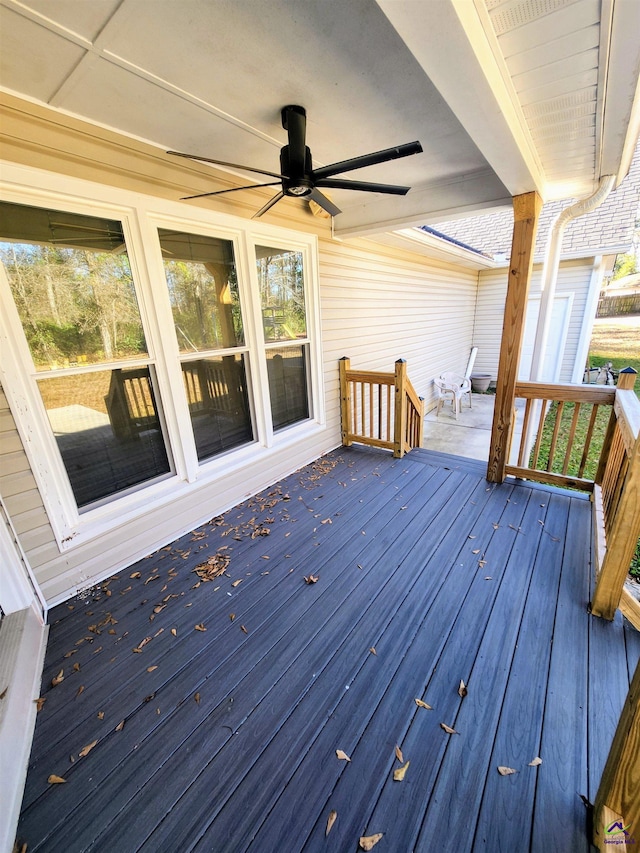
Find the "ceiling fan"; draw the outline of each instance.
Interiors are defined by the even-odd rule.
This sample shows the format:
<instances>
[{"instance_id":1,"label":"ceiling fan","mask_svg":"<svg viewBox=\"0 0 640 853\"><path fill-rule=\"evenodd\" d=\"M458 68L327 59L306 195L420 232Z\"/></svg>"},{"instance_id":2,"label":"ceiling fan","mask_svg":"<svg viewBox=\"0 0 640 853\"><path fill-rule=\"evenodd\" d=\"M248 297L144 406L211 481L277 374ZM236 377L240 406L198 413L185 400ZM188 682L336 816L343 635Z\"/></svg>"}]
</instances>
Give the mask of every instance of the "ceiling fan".
<instances>
[{"instance_id":1,"label":"ceiling fan","mask_svg":"<svg viewBox=\"0 0 640 853\"><path fill-rule=\"evenodd\" d=\"M339 214L340 210L319 188L344 189L400 195L406 195L410 187L341 179L333 176L356 169L420 153L424 150L418 141L413 142L313 169L310 149L306 144L306 110L299 105L287 105L281 111L282 125L288 134L288 144L280 149L280 173L276 173L200 156L173 151L166 153L195 160L238 169L276 178L275 182L257 184L188 196L184 200L224 194L241 190L281 184L281 190L264 205L252 218L259 218L285 196L301 198L315 202L332 216Z\"/></svg>"}]
</instances>

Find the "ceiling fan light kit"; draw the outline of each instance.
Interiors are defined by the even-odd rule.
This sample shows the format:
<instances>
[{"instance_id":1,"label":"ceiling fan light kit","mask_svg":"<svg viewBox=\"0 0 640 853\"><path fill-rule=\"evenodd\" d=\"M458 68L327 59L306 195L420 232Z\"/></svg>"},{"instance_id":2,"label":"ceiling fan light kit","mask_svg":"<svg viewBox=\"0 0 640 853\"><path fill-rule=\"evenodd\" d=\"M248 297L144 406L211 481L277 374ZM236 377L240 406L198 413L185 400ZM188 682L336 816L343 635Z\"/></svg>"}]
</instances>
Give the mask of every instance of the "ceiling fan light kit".
<instances>
[{"instance_id":1,"label":"ceiling fan light kit","mask_svg":"<svg viewBox=\"0 0 640 853\"><path fill-rule=\"evenodd\" d=\"M311 152L306 143L306 110L300 105L288 105L281 110L282 124L288 135L288 144L282 147L280 154L280 173L272 172L200 156L169 150L168 154L251 172L279 179L275 182L256 184L188 196L184 200L224 194L241 190L281 184L281 189L252 218L259 218L284 197L302 198L315 203L331 216L339 215L340 209L319 188L331 188L400 195L406 195L410 187L351 180L333 177L345 172L421 153L423 149L418 141L413 142L313 169Z\"/></svg>"}]
</instances>

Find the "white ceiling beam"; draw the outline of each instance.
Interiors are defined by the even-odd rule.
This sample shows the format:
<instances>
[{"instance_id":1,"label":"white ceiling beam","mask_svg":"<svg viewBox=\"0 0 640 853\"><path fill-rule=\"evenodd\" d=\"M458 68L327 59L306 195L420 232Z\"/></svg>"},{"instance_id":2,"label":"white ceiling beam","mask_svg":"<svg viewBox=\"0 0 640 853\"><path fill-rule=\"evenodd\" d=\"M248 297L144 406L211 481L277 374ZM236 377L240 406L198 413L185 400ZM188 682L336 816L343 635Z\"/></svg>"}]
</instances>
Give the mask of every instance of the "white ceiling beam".
<instances>
[{"instance_id":1,"label":"white ceiling beam","mask_svg":"<svg viewBox=\"0 0 640 853\"><path fill-rule=\"evenodd\" d=\"M512 196L535 190L544 197L545 180L539 160L483 2L461 0L377 0L379 5L424 71Z\"/></svg>"}]
</instances>

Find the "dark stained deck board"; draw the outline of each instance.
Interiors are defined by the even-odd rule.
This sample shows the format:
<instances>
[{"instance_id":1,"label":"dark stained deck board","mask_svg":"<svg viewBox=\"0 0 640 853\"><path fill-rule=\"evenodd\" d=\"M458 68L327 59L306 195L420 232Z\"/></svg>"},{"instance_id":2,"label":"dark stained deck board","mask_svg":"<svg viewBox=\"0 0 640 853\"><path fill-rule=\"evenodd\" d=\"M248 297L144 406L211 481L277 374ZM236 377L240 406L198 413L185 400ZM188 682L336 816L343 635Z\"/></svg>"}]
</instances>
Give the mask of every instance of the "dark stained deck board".
<instances>
[{"instance_id":1,"label":"dark stained deck board","mask_svg":"<svg viewBox=\"0 0 640 853\"><path fill-rule=\"evenodd\" d=\"M48 700L38 720L19 834L33 851L256 851L356 850L361 833L385 832L377 850L587 850L584 808L577 793L591 794L616 724L615 707L623 699L640 651L640 635L619 619L608 626L588 617L590 505L570 493L510 483L498 487L485 483L485 464L417 450L401 461L382 453L356 448L340 451L226 513L223 524L209 524L123 572L87 605L56 607L47 656L47 683L64 665L66 678L57 688L42 688ZM231 546L230 576L194 589L193 567L223 546ZM411 762L404 782L392 782L397 742ZM87 635L87 626L113 612L117 634ZM148 621L163 583L179 596ZM596 717L600 695L609 679L617 680L605 714ZM250 529L271 516L270 535L250 539ZM330 809L339 813L328 842L323 835ZM135 655L131 648L162 627L163 631ZM517 776L500 777L497 763L518 767ZM49 772L67 777L66 785L48 786ZM241 542L223 534L233 524L242 527ZM70 658L63 657L81 636L90 636ZM96 738L99 742L84 759L77 752ZM465 700L456 693L460 677L469 685ZM461 735L446 735L438 723L454 725ZM416 707L415 696L435 706L432 712ZM519 766L540 753L542 767ZM350 764L335 758L337 747L351 755ZM305 585L302 574L320 575L318 584ZM588 670L588 655L599 654L599 665ZM161 579L143 585L155 566ZM197 622L205 622L207 632L193 631Z\"/></svg>"}]
</instances>

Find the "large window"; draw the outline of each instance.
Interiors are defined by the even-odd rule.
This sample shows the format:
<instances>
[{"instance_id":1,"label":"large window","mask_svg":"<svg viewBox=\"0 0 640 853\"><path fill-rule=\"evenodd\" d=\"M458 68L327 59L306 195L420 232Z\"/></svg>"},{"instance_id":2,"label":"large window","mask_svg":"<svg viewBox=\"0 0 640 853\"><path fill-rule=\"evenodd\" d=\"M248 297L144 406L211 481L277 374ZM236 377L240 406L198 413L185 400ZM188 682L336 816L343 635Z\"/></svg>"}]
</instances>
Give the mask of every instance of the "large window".
<instances>
[{"instance_id":1,"label":"large window","mask_svg":"<svg viewBox=\"0 0 640 853\"><path fill-rule=\"evenodd\" d=\"M202 461L254 439L247 381L248 354L244 334L233 245L229 240L163 229L158 230L171 307L181 360L182 374L198 457Z\"/></svg>"},{"instance_id":2,"label":"large window","mask_svg":"<svg viewBox=\"0 0 640 853\"><path fill-rule=\"evenodd\" d=\"M83 208L81 201L87 185L79 185L72 198L66 194L75 182L66 178L64 188L41 188L36 175L32 187L11 185L9 199L0 203L0 288L3 304L0 326L7 349L0 372L37 480L60 546L115 526L123 516L132 517L154 503L170 500L177 482L184 491L236 471L306 435L304 425L322 421L318 304L314 271L314 238L270 226L187 208L180 204L105 188Z\"/></svg>"},{"instance_id":3,"label":"large window","mask_svg":"<svg viewBox=\"0 0 640 853\"><path fill-rule=\"evenodd\" d=\"M54 210L4 203L0 204L0 253L32 359L35 378L78 508L82 508L168 474L171 468L155 386L155 373L148 352L121 222Z\"/></svg>"},{"instance_id":4,"label":"large window","mask_svg":"<svg viewBox=\"0 0 640 853\"><path fill-rule=\"evenodd\" d=\"M274 431L308 418L310 414L308 384L309 363L303 256L301 252L265 246L256 246L256 259L268 373L271 411Z\"/></svg>"}]
</instances>

